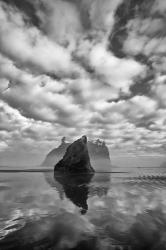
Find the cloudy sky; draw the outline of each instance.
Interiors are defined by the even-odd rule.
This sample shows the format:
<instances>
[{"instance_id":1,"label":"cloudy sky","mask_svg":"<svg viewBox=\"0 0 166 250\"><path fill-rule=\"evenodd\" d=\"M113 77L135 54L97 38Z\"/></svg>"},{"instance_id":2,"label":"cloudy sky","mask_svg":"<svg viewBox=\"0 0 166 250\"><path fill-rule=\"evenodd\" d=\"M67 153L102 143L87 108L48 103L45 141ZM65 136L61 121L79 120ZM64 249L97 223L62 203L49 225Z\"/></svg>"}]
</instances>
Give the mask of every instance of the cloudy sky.
<instances>
[{"instance_id":1,"label":"cloudy sky","mask_svg":"<svg viewBox=\"0 0 166 250\"><path fill-rule=\"evenodd\" d=\"M84 134L90 139L99 138L105 140L111 152L122 152L126 154L136 155L158 154L165 155L166 147L166 28L166 1L162 0L32 0L0 0L0 160L1 164L23 159L27 162L38 162L46 152L58 145L61 137L65 135L70 142Z\"/></svg>"}]
</instances>

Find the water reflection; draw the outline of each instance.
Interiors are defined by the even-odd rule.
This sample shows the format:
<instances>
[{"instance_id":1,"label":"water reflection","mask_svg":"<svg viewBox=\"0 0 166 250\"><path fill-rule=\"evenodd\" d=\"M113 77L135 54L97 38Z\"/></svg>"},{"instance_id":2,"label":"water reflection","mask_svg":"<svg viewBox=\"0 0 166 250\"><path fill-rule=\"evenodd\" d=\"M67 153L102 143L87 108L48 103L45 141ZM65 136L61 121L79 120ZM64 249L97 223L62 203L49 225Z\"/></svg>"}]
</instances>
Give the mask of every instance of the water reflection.
<instances>
[{"instance_id":1,"label":"water reflection","mask_svg":"<svg viewBox=\"0 0 166 250\"><path fill-rule=\"evenodd\" d=\"M7 235L4 239L0 241L0 249L3 250L9 249L16 250L41 250L39 249L52 250L77 249L88 250L92 249L96 249L96 240L97 238L94 233L94 228L87 220L82 217L75 215L71 213L66 212L56 216L47 216L36 221L28 221L25 226L18 230Z\"/></svg>"},{"instance_id":2,"label":"water reflection","mask_svg":"<svg viewBox=\"0 0 166 250\"><path fill-rule=\"evenodd\" d=\"M54 176L52 172L43 174L18 174L10 176L6 174L6 178L0 176L0 186L4 187L0 190L0 204L1 208L0 213L0 238L0 250L4 250L8 249L13 250L38 250L42 249L49 250L113 250L117 249L130 250L166 250L166 178L151 178L147 177L131 179L120 178L115 180L111 174L111 182L109 174L96 174L92 176Z\"/></svg>"},{"instance_id":3,"label":"water reflection","mask_svg":"<svg viewBox=\"0 0 166 250\"><path fill-rule=\"evenodd\" d=\"M82 213L80 214L84 214L87 212L88 208L87 200L88 198L89 189L88 185L90 182L93 176L93 174L86 174L81 176L75 175L71 175L67 174L67 175L62 174L62 175L55 174L54 176L55 180L61 184L65 194L67 198L68 198L77 206L81 208L80 212Z\"/></svg>"},{"instance_id":4,"label":"water reflection","mask_svg":"<svg viewBox=\"0 0 166 250\"><path fill-rule=\"evenodd\" d=\"M52 172L46 172L45 174L44 172L45 179L50 186L56 188L59 194L59 197L63 200L65 195L68 199L69 199L77 206L81 208L80 212L82 213L80 214L84 214L87 212L88 208L87 200L89 195L91 197L97 195L98 197L102 197L103 195L107 195L110 185L110 175L109 173L105 174L86 174L81 176L77 175L73 175L67 174L68 175L61 174L57 174L53 175Z\"/></svg>"}]
</instances>

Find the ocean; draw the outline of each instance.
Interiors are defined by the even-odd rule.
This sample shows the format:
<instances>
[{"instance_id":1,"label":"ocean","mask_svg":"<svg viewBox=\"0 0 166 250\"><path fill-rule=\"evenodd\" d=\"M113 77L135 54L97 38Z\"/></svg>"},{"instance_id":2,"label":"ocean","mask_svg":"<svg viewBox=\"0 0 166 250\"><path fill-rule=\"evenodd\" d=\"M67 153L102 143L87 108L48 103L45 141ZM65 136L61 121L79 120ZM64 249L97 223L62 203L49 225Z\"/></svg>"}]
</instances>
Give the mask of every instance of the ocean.
<instances>
[{"instance_id":1,"label":"ocean","mask_svg":"<svg viewBox=\"0 0 166 250\"><path fill-rule=\"evenodd\" d=\"M93 175L72 175L68 176L54 175L53 171L47 168L36 168L36 169L24 167L17 169L2 167L0 173L0 250L8 249L13 250L38 250L42 249L55 250L66 250L70 249L79 250L110 250L114 249L135 250L162 250L166 249L166 173L165 168L118 168L112 169L112 173L96 173Z\"/></svg>"}]
</instances>

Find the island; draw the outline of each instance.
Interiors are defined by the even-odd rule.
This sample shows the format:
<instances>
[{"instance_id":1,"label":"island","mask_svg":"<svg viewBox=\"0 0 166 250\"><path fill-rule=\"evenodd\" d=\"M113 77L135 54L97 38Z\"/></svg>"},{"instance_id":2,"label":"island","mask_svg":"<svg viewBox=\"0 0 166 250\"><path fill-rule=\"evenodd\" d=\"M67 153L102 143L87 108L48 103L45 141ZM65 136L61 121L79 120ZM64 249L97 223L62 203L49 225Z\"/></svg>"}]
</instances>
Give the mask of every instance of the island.
<instances>
[{"instance_id":1,"label":"island","mask_svg":"<svg viewBox=\"0 0 166 250\"><path fill-rule=\"evenodd\" d=\"M94 171L93 167L91 166L89 154L87 144L87 138L86 136L82 136L82 137L75 141L67 147L66 151L62 159L55 165L54 170L55 171L66 173L93 173Z\"/></svg>"},{"instance_id":2,"label":"island","mask_svg":"<svg viewBox=\"0 0 166 250\"><path fill-rule=\"evenodd\" d=\"M111 162L108 147L107 147L105 142L99 139L98 139L94 141L87 141L87 145L90 159L91 164L93 167L95 171L108 172L112 171L111 170ZM56 148L55 148L48 153L45 158L41 165L44 167L52 167L62 159L65 152L68 147L71 143L66 142L66 137L62 137L60 145Z\"/></svg>"}]
</instances>

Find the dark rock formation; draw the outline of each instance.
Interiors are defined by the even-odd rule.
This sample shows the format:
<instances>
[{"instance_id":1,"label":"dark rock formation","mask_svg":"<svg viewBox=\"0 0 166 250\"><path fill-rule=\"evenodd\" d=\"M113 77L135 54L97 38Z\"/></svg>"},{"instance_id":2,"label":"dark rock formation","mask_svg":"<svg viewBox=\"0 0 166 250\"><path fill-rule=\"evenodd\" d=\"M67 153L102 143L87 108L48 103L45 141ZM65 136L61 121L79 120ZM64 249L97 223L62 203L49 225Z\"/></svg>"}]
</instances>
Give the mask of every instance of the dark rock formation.
<instances>
[{"instance_id":1,"label":"dark rock formation","mask_svg":"<svg viewBox=\"0 0 166 250\"><path fill-rule=\"evenodd\" d=\"M108 149L106 145L103 141L100 141L99 139L94 142L90 141L87 142L88 150L90 158L91 164L96 171L104 171L108 172L111 171L111 163ZM62 140L61 144L56 148L49 152L42 164L42 166L49 167L53 167L59 160L63 158L63 154L64 155L67 148L70 144L65 142L65 137L63 137Z\"/></svg>"},{"instance_id":2,"label":"dark rock formation","mask_svg":"<svg viewBox=\"0 0 166 250\"><path fill-rule=\"evenodd\" d=\"M74 142L70 145L68 147L62 159L55 165L54 170L55 171L65 172L70 173L82 173L94 172L94 170L91 165L87 145L87 138L86 136L82 136L82 137Z\"/></svg>"}]
</instances>

